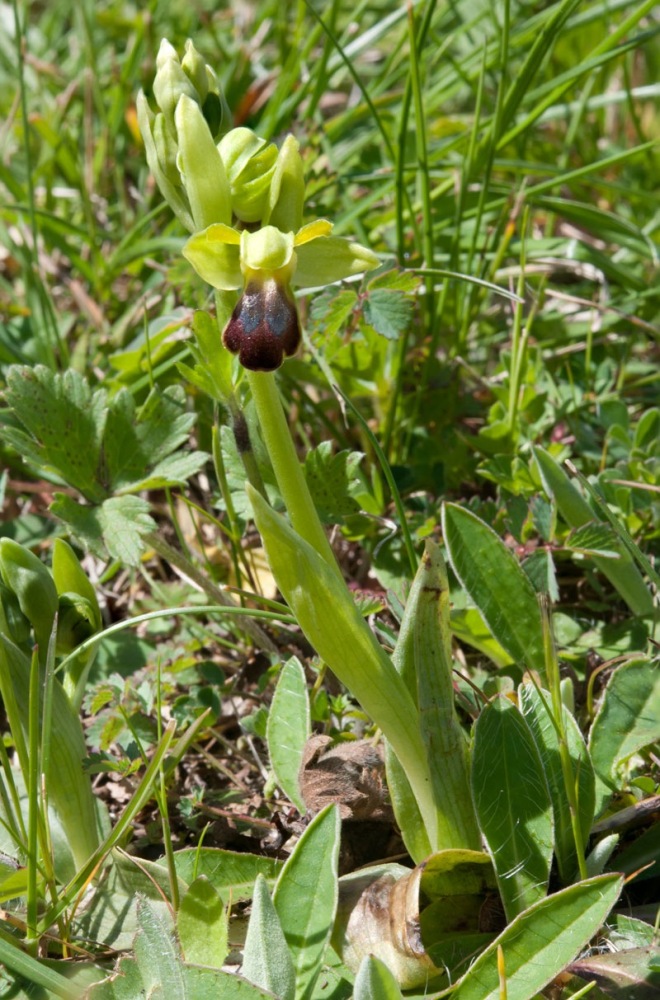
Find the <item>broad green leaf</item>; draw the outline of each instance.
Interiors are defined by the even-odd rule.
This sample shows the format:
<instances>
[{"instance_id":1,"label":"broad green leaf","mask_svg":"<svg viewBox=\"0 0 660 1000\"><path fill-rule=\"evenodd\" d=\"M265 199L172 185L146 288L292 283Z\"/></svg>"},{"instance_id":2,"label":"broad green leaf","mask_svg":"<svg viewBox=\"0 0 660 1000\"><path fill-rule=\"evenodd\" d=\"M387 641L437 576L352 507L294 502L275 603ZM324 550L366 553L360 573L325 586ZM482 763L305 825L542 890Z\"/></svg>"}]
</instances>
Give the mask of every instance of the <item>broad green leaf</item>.
<instances>
[{"instance_id":1,"label":"broad green leaf","mask_svg":"<svg viewBox=\"0 0 660 1000\"><path fill-rule=\"evenodd\" d=\"M259 494L248 485L247 489L273 574L280 589L306 636L326 663L347 687L389 740L405 771L414 793L432 843L436 837L437 813L430 787L426 755L419 731L416 708L410 692L362 617L344 583L315 549L298 535L281 516L277 515Z\"/></svg>"},{"instance_id":2,"label":"broad green leaf","mask_svg":"<svg viewBox=\"0 0 660 1000\"><path fill-rule=\"evenodd\" d=\"M305 457L304 474L318 513L323 523L331 524L359 511L359 505L351 493L351 487L359 486L360 482L356 475L358 466L364 457L363 453L345 450L333 455L332 441L324 441L316 448L309 451Z\"/></svg>"},{"instance_id":3,"label":"broad green leaf","mask_svg":"<svg viewBox=\"0 0 660 1000\"><path fill-rule=\"evenodd\" d=\"M443 508L443 531L452 565L458 578L483 616L496 640L515 660L545 675L545 666L541 617L534 588L513 554L487 525L471 512L454 504L445 504Z\"/></svg>"},{"instance_id":4,"label":"broad green leaf","mask_svg":"<svg viewBox=\"0 0 660 1000\"><path fill-rule=\"evenodd\" d=\"M149 502L141 497L127 495L108 498L98 506L82 507L70 497L63 494L56 494L50 510L64 521L88 549L101 558L105 558L107 554L130 566L138 565L143 552L143 536L154 529L156 525L149 513L150 507Z\"/></svg>"},{"instance_id":5,"label":"broad green leaf","mask_svg":"<svg viewBox=\"0 0 660 1000\"><path fill-rule=\"evenodd\" d=\"M655 928L648 922L620 913L614 913L608 921L607 936L618 951L630 948L642 947L653 943L656 936Z\"/></svg>"},{"instance_id":6,"label":"broad green leaf","mask_svg":"<svg viewBox=\"0 0 660 1000\"><path fill-rule=\"evenodd\" d=\"M281 1000L278 996L251 983L242 976L218 970L186 966L182 970L188 997L192 1000ZM173 996L164 1000L174 1000Z\"/></svg>"},{"instance_id":7,"label":"broad green leaf","mask_svg":"<svg viewBox=\"0 0 660 1000\"><path fill-rule=\"evenodd\" d=\"M501 991L498 964L498 945L502 948L505 967L507 1000L530 1000L564 969L598 931L617 900L622 886L622 879L615 875L605 875L586 880L539 901L515 918L502 933L475 961L451 992L452 1000L501 1000Z\"/></svg>"},{"instance_id":8,"label":"broad green leaf","mask_svg":"<svg viewBox=\"0 0 660 1000\"><path fill-rule=\"evenodd\" d=\"M134 858L119 851L113 851L111 863L106 864L94 892L84 908L77 911L74 923L75 934L81 939L92 940L117 951L130 948L139 928L137 906L138 899L148 900L153 910L157 915L167 919L171 909L169 899L171 892L169 872L165 866L141 858L138 864ZM185 881L179 879L179 892L182 898L188 887Z\"/></svg>"},{"instance_id":9,"label":"broad green leaf","mask_svg":"<svg viewBox=\"0 0 660 1000\"><path fill-rule=\"evenodd\" d=\"M643 946L624 950L590 955L573 963L570 967L569 972L591 982L595 982L600 990L613 1000L626 1000L630 998L637 1000L656 1000L660 992L660 969L658 965L658 949L656 942Z\"/></svg>"},{"instance_id":10,"label":"broad green leaf","mask_svg":"<svg viewBox=\"0 0 660 1000\"><path fill-rule=\"evenodd\" d=\"M274 892L273 901L292 956L296 977L295 1000L308 997L319 972L332 929L338 899L337 874L340 828L339 810L336 805L330 805L320 812L304 832L280 873Z\"/></svg>"},{"instance_id":11,"label":"broad green leaf","mask_svg":"<svg viewBox=\"0 0 660 1000\"><path fill-rule=\"evenodd\" d=\"M187 1000L181 969L181 960L174 943L172 933L165 926L148 901L140 900L137 907L140 930L135 941L135 958L142 971L142 979L148 995L154 995L153 988L159 986L163 1000L173 996L179 997L183 1000Z\"/></svg>"},{"instance_id":12,"label":"broad green leaf","mask_svg":"<svg viewBox=\"0 0 660 1000\"><path fill-rule=\"evenodd\" d=\"M243 953L242 975L251 982L272 992L282 1000L293 1000L296 990L296 976L291 956L283 930L263 876L258 876L255 887L250 918Z\"/></svg>"},{"instance_id":13,"label":"broad green leaf","mask_svg":"<svg viewBox=\"0 0 660 1000\"><path fill-rule=\"evenodd\" d=\"M567 547L583 554L618 560L619 555L616 537L611 527L598 521L590 521L570 532L566 542Z\"/></svg>"},{"instance_id":14,"label":"broad green leaf","mask_svg":"<svg viewBox=\"0 0 660 1000\"><path fill-rule=\"evenodd\" d=\"M627 875L635 874L635 884L648 879L656 879L660 868L660 824L655 822L636 838L629 845L616 855L615 864L616 870Z\"/></svg>"},{"instance_id":15,"label":"broad green leaf","mask_svg":"<svg viewBox=\"0 0 660 1000\"><path fill-rule=\"evenodd\" d=\"M205 876L200 876L192 882L186 892L182 895L176 917L177 935L185 959L190 963L221 968L226 959L229 950L228 941L228 908L217 891Z\"/></svg>"},{"instance_id":16,"label":"broad green leaf","mask_svg":"<svg viewBox=\"0 0 660 1000\"><path fill-rule=\"evenodd\" d=\"M486 655L498 668L512 664L512 658L494 638L478 609L471 607L462 609L452 609L450 613L450 622L452 633L461 641L467 643Z\"/></svg>"},{"instance_id":17,"label":"broad green leaf","mask_svg":"<svg viewBox=\"0 0 660 1000\"><path fill-rule=\"evenodd\" d=\"M49 805L55 812L66 834L70 850L77 867L82 867L99 845L100 839L96 805L89 778L83 771L82 762L87 753L80 718L73 710L59 681L55 680L52 687L50 731L52 735L47 751L48 763L45 777ZM0 634L0 688L9 720L10 729L17 741L19 728L27 742L29 718L29 685L30 663L28 657L4 636ZM27 783L27 773L22 776Z\"/></svg>"},{"instance_id":18,"label":"broad green leaf","mask_svg":"<svg viewBox=\"0 0 660 1000\"><path fill-rule=\"evenodd\" d=\"M609 860L617 846L619 842L620 838L619 834L614 833L604 837L596 843L587 856L585 864L587 875L594 875L601 874L605 869ZM625 868L619 863L619 855L617 856L616 869L620 872L625 872Z\"/></svg>"},{"instance_id":19,"label":"broad green leaf","mask_svg":"<svg viewBox=\"0 0 660 1000\"><path fill-rule=\"evenodd\" d=\"M363 962L356 977L353 1000L403 1000L403 996L395 978L387 967L380 959L369 956Z\"/></svg>"},{"instance_id":20,"label":"broad green leaf","mask_svg":"<svg viewBox=\"0 0 660 1000\"><path fill-rule=\"evenodd\" d=\"M70 370L61 375L52 372L44 366L38 365L33 368L25 366L11 366L7 373L6 401L28 433L19 432L22 440L15 442L26 459L47 472L55 473L77 489L90 501L98 502L105 494L97 478L97 473L107 413L106 393L102 389L92 392L86 380L77 372ZM7 427L7 440L13 443L14 436Z\"/></svg>"},{"instance_id":21,"label":"broad green leaf","mask_svg":"<svg viewBox=\"0 0 660 1000\"><path fill-rule=\"evenodd\" d=\"M547 890L553 846L552 807L540 757L528 726L516 707L505 698L496 698L482 711L475 728L472 756L472 785L476 810L482 832L491 855L507 917L511 920L544 895Z\"/></svg>"},{"instance_id":22,"label":"broad green leaf","mask_svg":"<svg viewBox=\"0 0 660 1000\"><path fill-rule=\"evenodd\" d=\"M658 659L651 660L640 657L623 664L614 671L604 692L601 704L591 728L589 739L589 748L597 779L596 794L596 816L601 812L612 792L617 790L620 782L618 771L621 764L641 749L660 740L660 672Z\"/></svg>"},{"instance_id":23,"label":"broad green leaf","mask_svg":"<svg viewBox=\"0 0 660 1000\"><path fill-rule=\"evenodd\" d=\"M569 804L559 751L559 737L550 715L552 701L549 692L540 692L531 684L523 684L519 691L520 708L533 736L542 764L552 801L555 837L555 850L560 876L564 884L568 884L576 877L578 870L578 857L572 825ZM564 708L562 720L563 738L567 743L571 764L572 778L577 795L579 825L582 840L578 850L583 854L587 844L594 815L595 797L595 778L592 764L581 731L572 715Z\"/></svg>"},{"instance_id":24,"label":"broad green leaf","mask_svg":"<svg viewBox=\"0 0 660 1000\"><path fill-rule=\"evenodd\" d=\"M85 1000L135 1000L139 997L148 997L152 1000L216 1000L221 997L225 1000L276 1000L274 995L254 986L241 977L216 969L185 965L176 949L171 935L147 902L143 901L138 904L140 929L135 940L135 956L121 959L114 974L108 979L92 987L85 995Z\"/></svg>"},{"instance_id":25,"label":"broad green leaf","mask_svg":"<svg viewBox=\"0 0 660 1000\"><path fill-rule=\"evenodd\" d=\"M133 1000L137 997L147 996L156 1000L169 1000L173 997L183 1000L193 1000L192 996L184 986L183 965L177 952L171 935L147 901L143 899L138 902L138 914L139 930L135 938L134 957L126 957L120 960L116 973L107 980L92 987L84 997L92 1000Z\"/></svg>"},{"instance_id":26,"label":"broad green leaf","mask_svg":"<svg viewBox=\"0 0 660 1000\"><path fill-rule=\"evenodd\" d=\"M309 700L304 670L299 660L293 656L282 668L273 696L267 723L267 742L271 765L279 785L301 814L305 815L306 809L300 790L299 775L305 744L311 733Z\"/></svg>"},{"instance_id":27,"label":"broad green leaf","mask_svg":"<svg viewBox=\"0 0 660 1000\"><path fill-rule=\"evenodd\" d=\"M247 853L234 852L216 848L184 848L174 854L175 867L179 876L188 885L201 875L206 876L225 902L229 901L236 902L251 898L256 878L260 873L273 885L282 868L282 862L277 860ZM165 859L160 863L165 864Z\"/></svg>"},{"instance_id":28,"label":"broad green leaf","mask_svg":"<svg viewBox=\"0 0 660 1000\"><path fill-rule=\"evenodd\" d=\"M580 528L594 520L594 511L552 456L538 446L533 451L545 489L549 496L554 497L561 516L572 529ZM632 611L641 617L653 614L653 602L649 591L630 554L617 542L614 551L620 556L616 562L598 555L592 556L594 564L612 584Z\"/></svg>"}]
</instances>

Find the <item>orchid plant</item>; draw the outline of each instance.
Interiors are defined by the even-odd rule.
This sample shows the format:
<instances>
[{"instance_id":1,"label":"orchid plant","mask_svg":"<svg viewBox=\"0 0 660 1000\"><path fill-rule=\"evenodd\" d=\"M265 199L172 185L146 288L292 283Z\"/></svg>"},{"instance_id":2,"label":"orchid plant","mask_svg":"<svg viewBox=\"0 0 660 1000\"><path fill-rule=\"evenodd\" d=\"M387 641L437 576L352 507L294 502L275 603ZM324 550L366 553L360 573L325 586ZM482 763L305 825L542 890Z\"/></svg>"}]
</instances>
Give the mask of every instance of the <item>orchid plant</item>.
<instances>
[{"instance_id":1,"label":"orchid plant","mask_svg":"<svg viewBox=\"0 0 660 1000\"><path fill-rule=\"evenodd\" d=\"M380 646L359 611L345 583L312 500L283 411L273 372L299 348L300 324L292 287L320 287L377 267L380 259L369 249L348 239L332 235L332 222L322 219L304 223L304 174L297 140L289 135L278 149L246 128L229 129L226 109L215 75L188 41L182 60L165 40L159 50L152 105L143 92L138 98L138 116L149 164L166 200L191 234L183 249L184 256L216 292L217 317L225 349L238 357L237 378L244 369L264 440L290 522L276 514L254 480L247 486L254 514L278 586L319 655L351 691L384 734L388 745L388 776L399 824L415 859L444 847L479 847L479 837L469 793L464 738L454 716L447 607L432 614L434 630L442 629L441 641L428 647L441 653L442 663L430 672L443 679L443 732L449 741L443 770L434 769L417 694L405 680L413 674L414 643L407 641L392 660ZM425 559L419 573L435 594L447 589L439 550ZM416 617L417 600L411 601L410 616ZM226 297L239 290L238 300Z\"/></svg>"}]
</instances>

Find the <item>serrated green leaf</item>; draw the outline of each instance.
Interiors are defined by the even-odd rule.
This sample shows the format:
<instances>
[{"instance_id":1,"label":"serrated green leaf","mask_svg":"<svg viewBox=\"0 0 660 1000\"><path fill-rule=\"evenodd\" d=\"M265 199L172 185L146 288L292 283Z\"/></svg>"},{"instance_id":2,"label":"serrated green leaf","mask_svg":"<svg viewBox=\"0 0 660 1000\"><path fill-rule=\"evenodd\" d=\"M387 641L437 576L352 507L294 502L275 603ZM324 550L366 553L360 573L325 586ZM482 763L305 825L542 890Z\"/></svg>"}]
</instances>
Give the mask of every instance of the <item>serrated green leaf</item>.
<instances>
[{"instance_id":1,"label":"serrated green leaf","mask_svg":"<svg viewBox=\"0 0 660 1000\"><path fill-rule=\"evenodd\" d=\"M189 478L197 473L202 469L209 457L205 452L194 451L175 454L162 460L152 469L146 478L133 484L130 488L132 492L147 490L161 489L167 486L184 484Z\"/></svg>"},{"instance_id":2,"label":"serrated green leaf","mask_svg":"<svg viewBox=\"0 0 660 1000\"><path fill-rule=\"evenodd\" d=\"M112 401L108 414L103 444L104 460L104 472L107 488L115 492L132 490L144 488L143 483L152 476L157 477L164 475L153 471L187 439L195 416L186 411L185 393L180 386L170 386L163 392L154 387L142 407L137 412L132 394L123 388Z\"/></svg>"},{"instance_id":3,"label":"serrated green leaf","mask_svg":"<svg viewBox=\"0 0 660 1000\"><path fill-rule=\"evenodd\" d=\"M610 526L597 521L591 521L586 524L574 529L569 533L566 543L568 548L587 554L615 560L620 560L620 555L615 534Z\"/></svg>"},{"instance_id":4,"label":"serrated green leaf","mask_svg":"<svg viewBox=\"0 0 660 1000\"><path fill-rule=\"evenodd\" d=\"M545 657L540 610L533 587L514 555L504 544L491 528L470 511L449 502L443 506L443 531L452 565L457 576L478 608L496 640L517 661L545 676Z\"/></svg>"},{"instance_id":5,"label":"serrated green leaf","mask_svg":"<svg viewBox=\"0 0 660 1000\"><path fill-rule=\"evenodd\" d=\"M267 740L271 766L279 785L301 814L305 815L306 809L300 788L299 775L305 744L311 733L309 700L304 670L298 659L293 657L282 667L270 708L267 725Z\"/></svg>"},{"instance_id":6,"label":"serrated green leaf","mask_svg":"<svg viewBox=\"0 0 660 1000\"><path fill-rule=\"evenodd\" d=\"M553 846L553 827L551 803L540 757L529 729L518 709L506 698L495 698L480 714L475 729L472 757L472 783L475 807L483 835L491 855L507 917L510 921L547 892Z\"/></svg>"},{"instance_id":7,"label":"serrated green leaf","mask_svg":"<svg viewBox=\"0 0 660 1000\"><path fill-rule=\"evenodd\" d=\"M593 878L574 885L536 903L510 923L505 930L474 962L452 991L452 1000L497 1000L502 996L498 964L498 946L502 949L506 978L507 1000L532 1000L541 989L560 973L598 931L617 900L622 887L622 879L614 874Z\"/></svg>"},{"instance_id":8,"label":"serrated green leaf","mask_svg":"<svg viewBox=\"0 0 660 1000\"><path fill-rule=\"evenodd\" d=\"M318 513L323 523L335 523L345 517L358 512L360 508L358 503L351 494L351 490L360 487L360 481L356 474L358 466L364 457L363 453L345 450L332 455L333 447L332 442L324 441L316 448L308 452L305 459L304 473Z\"/></svg>"},{"instance_id":9,"label":"serrated green leaf","mask_svg":"<svg viewBox=\"0 0 660 1000\"><path fill-rule=\"evenodd\" d=\"M221 968L228 954L228 908L217 891L205 876L200 876L192 882L181 898L176 918L178 939L185 959L190 963Z\"/></svg>"},{"instance_id":10,"label":"serrated green leaf","mask_svg":"<svg viewBox=\"0 0 660 1000\"><path fill-rule=\"evenodd\" d=\"M623 664L614 671L605 690L600 707L592 725L589 738L589 748L597 779L596 792L596 816L601 812L607 800L619 786L618 770L621 764L641 749L660 741L660 672L658 659L651 660L641 657Z\"/></svg>"},{"instance_id":11,"label":"serrated green leaf","mask_svg":"<svg viewBox=\"0 0 660 1000\"><path fill-rule=\"evenodd\" d=\"M406 293L411 296L418 291L422 281L421 277L413 271L397 268L393 268L377 275L369 280L367 284L367 288L370 292L376 289L384 289L393 290Z\"/></svg>"},{"instance_id":12,"label":"serrated green leaf","mask_svg":"<svg viewBox=\"0 0 660 1000\"><path fill-rule=\"evenodd\" d=\"M330 805L320 812L306 829L282 869L275 888L273 900L292 957L296 975L295 1000L302 1000L308 996L319 973L324 953L330 939L338 898L338 861L340 826L339 810L336 805Z\"/></svg>"},{"instance_id":13,"label":"serrated green leaf","mask_svg":"<svg viewBox=\"0 0 660 1000\"><path fill-rule=\"evenodd\" d=\"M291 956L283 930L263 876L258 876L255 886L250 919L248 926L243 956L242 975L251 982L272 992L281 1000L294 1000L296 985L296 976Z\"/></svg>"},{"instance_id":14,"label":"serrated green leaf","mask_svg":"<svg viewBox=\"0 0 660 1000\"><path fill-rule=\"evenodd\" d=\"M142 536L155 529L155 523L149 514L150 506L147 501L139 497L128 495L109 498L96 507L82 507L70 497L62 494L56 494L50 510L66 522L73 532L90 551L102 558L108 554L128 565L138 565L143 551Z\"/></svg>"},{"instance_id":15,"label":"serrated green leaf","mask_svg":"<svg viewBox=\"0 0 660 1000\"><path fill-rule=\"evenodd\" d=\"M38 365L33 368L26 366L12 366L8 369L5 396L7 402L30 436L29 456L43 471L54 472L77 489L90 501L99 501L104 494L97 478L101 447L107 415L106 394L104 390L91 391L88 383L79 373L70 370L61 375L52 372L44 366Z\"/></svg>"},{"instance_id":16,"label":"serrated green leaf","mask_svg":"<svg viewBox=\"0 0 660 1000\"><path fill-rule=\"evenodd\" d=\"M327 338L331 337L343 328L357 304L357 296L354 291L347 289L336 290L332 289L315 298L311 310L311 317L315 328Z\"/></svg>"},{"instance_id":17,"label":"serrated green leaf","mask_svg":"<svg viewBox=\"0 0 660 1000\"><path fill-rule=\"evenodd\" d=\"M370 291L363 307L363 320L380 335L389 340L397 340L410 325L413 313L413 304L403 293L383 288L377 288Z\"/></svg>"}]
</instances>

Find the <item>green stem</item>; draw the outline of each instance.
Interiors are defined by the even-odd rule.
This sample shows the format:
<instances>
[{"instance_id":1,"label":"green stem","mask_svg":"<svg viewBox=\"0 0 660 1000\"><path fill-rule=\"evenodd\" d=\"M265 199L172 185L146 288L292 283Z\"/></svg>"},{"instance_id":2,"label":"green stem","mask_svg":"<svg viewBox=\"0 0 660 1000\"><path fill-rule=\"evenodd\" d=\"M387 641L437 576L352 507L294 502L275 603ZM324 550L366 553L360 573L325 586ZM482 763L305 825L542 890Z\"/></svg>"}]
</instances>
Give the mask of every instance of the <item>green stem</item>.
<instances>
[{"instance_id":1,"label":"green stem","mask_svg":"<svg viewBox=\"0 0 660 1000\"><path fill-rule=\"evenodd\" d=\"M273 373L246 372L256 408L262 434L284 503L295 531L311 545L336 573L343 580L338 566L315 507L297 455L283 409Z\"/></svg>"}]
</instances>

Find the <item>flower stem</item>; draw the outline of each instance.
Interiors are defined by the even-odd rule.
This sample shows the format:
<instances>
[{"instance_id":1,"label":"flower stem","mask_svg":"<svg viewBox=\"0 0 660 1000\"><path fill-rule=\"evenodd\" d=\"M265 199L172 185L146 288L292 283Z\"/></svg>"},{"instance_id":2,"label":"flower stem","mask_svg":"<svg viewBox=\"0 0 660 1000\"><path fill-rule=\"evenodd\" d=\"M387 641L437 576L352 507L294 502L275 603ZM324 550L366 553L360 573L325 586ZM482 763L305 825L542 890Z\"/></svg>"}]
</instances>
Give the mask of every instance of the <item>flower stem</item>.
<instances>
[{"instance_id":1,"label":"flower stem","mask_svg":"<svg viewBox=\"0 0 660 1000\"><path fill-rule=\"evenodd\" d=\"M255 404L262 434L291 523L296 532L304 538L341 577L341 573L321 523L296 453L288 424L286 420L273 373L246 372Z\"/></svg>"}]
</instances>

